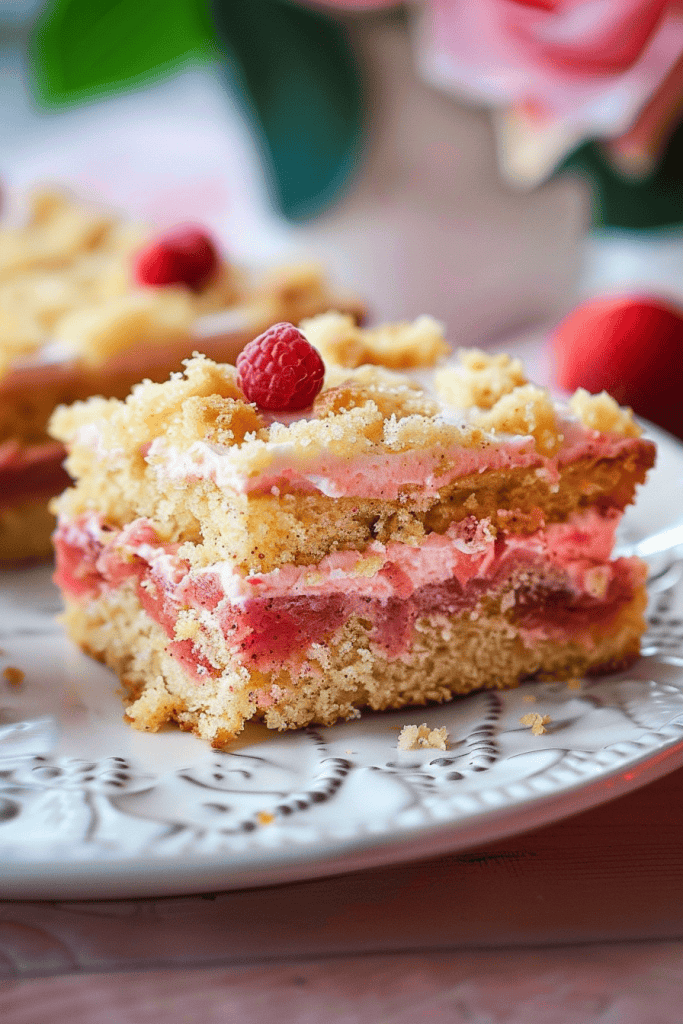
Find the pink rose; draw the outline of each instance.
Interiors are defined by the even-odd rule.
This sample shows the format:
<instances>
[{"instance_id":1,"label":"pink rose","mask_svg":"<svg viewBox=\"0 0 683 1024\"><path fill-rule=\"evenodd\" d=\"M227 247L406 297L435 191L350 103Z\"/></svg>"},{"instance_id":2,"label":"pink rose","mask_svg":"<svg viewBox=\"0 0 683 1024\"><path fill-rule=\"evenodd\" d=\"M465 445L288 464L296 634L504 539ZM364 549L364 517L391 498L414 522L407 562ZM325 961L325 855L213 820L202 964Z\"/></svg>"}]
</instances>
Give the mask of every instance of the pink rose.
<instances>
[{"instance_id":1,"label":"pink rose","mask_svg":"<svg viewBox=\"0 0 683 1024\"><path fill-rule=\"evenodd\" d=\"M658 86L683 50L683 19L674 5L661 0L432 0L422 9L420 38L427 70L438 68L445 82L489 103L532 102L550 112L593 124L602 132L623 128Z\"/></svg>"},{"instance_id":2,"label":"pink rose","mask_svg":"<svg viewBox=\"0 0 683 1024\"><path fill-rule=\"evenodd\" d=\"M454 94L509 112L514 122L513 133L550 139L553 148L550 164L586 137L624 138L626 146L657 148L677 121L683 87L683 3L664 0L426 0L414 4L418 68L429 82ZM390 0L324 0L325 5L349 11L391 6Z\"/></svg>"}]
</instances>

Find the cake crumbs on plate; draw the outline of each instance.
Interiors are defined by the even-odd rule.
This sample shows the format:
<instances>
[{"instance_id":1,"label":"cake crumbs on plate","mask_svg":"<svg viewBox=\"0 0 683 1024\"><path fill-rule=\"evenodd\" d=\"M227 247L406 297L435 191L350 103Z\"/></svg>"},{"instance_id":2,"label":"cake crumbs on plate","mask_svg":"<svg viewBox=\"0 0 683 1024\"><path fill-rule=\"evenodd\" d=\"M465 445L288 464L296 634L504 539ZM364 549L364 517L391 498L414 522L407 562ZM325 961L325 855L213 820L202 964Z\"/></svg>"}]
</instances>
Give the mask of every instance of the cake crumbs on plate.
<instances>
[{"instance_id":1,"label":"cake crumbs on plate","mask_svg":"<svg viewBox=\"0 0 683 1024\"><path fill-rule=\"evenodd\" d=\"M534 703L536 700L536 696L532 694L528 694L530 695L523 695L522 699L523 699L524 702L529 703Z\"/></svg>"},{"instance_id":2,"label":"cake crumbs on plate","mask_svg":"<svg viewBox=\"0 0 683 1024\"><path fill-rule=\"evenodd\" d=\"M275 816L271 813L267 812L258 812L257 817L259 824L264 825L272 824L275 820Z\"/></svg>"},{"instance_id":3,"label":"cake crumbs on plate","mask_svg":"<svg viewBox=\"0 0 683 1024\"><path fill-rule=\"evenodd\" d=\"M545 726L552 721L550 715L542 715L537 712L531 712L521 717L519 721L524 726L530 727L531 731L534 736L539 736L547 732Z\"/></svg>"},{"instance_id":4,"label":"cake crumbs on plate","mask_svg":"<svg viewBox=\"0 0 683 1024\"><path fill-rule=\"evenodd\" d=\"M397 745L399 750L415 750L424 748L447 750L448 730L444 727L431 730L425 722L418 726L410 725L403 727L399 735Z\"/></svg>"},{"instance_id":5,"label":"cake crumbs on plate","mask_svg":"<svg viewBox=\"0 0 683 1024\"><path fill-rule=\"evenodd\" d=\"M21 686L23 684L25 677L25 672L18 668L13 666L7 666L2 673L3 677L10 686L17 687Z\"/></svg>"}]
</instances>

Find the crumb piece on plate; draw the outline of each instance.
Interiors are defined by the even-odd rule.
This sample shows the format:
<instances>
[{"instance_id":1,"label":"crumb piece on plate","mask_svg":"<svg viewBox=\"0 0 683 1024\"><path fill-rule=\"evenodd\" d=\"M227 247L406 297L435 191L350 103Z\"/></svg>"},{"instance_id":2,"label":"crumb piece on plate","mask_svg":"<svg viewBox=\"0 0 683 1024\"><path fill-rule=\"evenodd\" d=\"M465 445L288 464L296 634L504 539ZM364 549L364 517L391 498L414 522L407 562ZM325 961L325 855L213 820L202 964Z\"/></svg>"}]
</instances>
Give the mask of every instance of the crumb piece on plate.
<instances>
[{"instance_id":1,"label":"crumb piece on plate","mask_svg":"<svg viewBox=\"0 0 683 1024\"><path fill-rule=\"evenodd\" d=\"M542 715L537 712L530 712L520 718L520 723L524 726L530 727L533 735L539 736L547 732L545 726L552 721L550 715Z\"/></svg>"},{"instance_id":2,"label":"crumb piece on plate","mask_svg":"<svg viewBox=\"0 0 683 1024\"><path fill-rule=\"evenodd\" d=\"M260 824L265 825L271 824L274 822L275 818L273 814L269 812L262 812L257 813L257 818Z\"/></svg>"},{"instance_id":3,"label":"crumb piece on plate","mask_svg":"<svg viewBox=\"0 0 683 1024\"><path fill-rule=\"evenodd\" d=\"M397 745L399 750L414 750L426 748L445 750L448 737L448 733L446 727L431 729L425 722L420 725L406 725L400 732Z\"/></svg>"},{"instance_id":4,"label":"crumb piece on plate","mask_svg":"<svg viewBox=\"0 0 683 1024\"><path fill-rule=\"evenodd\" d=\"M3 671L3 677L10 686L16 687L21 686L25 678L25 672L18 668L11 666L7 666Z\"/></svg>"}]
</instances>

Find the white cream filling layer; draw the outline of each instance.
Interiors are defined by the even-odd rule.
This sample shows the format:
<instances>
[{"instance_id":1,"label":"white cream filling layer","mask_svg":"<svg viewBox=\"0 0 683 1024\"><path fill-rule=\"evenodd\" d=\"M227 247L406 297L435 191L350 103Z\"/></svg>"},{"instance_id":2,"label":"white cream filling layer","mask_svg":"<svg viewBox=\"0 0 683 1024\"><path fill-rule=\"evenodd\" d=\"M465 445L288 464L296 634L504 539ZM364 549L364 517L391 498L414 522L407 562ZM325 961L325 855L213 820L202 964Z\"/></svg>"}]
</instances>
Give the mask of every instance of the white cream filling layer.
<instances>
[{"instance_id":1,"label":"white cream filling layer","mask_svg":"<svg viewBox=\"0 0 683 1024\"><path fill-rule=\"evenodd\" d=\"M307 454L306 449L285 440L261 442L258 464L263 467L260 471L246 469L243 446L223 446L199 440L185 451L167 444L163 437L154 439L145 457L158 478L176 483L210 479L221 489L241 493L275 493L283 485L302 491L315 491L332 498L353 496L395 501L405 487L417 487L426 495L431 495L458 478L490 471L530 467L551 481L557 480L561 466L585 457L614 457L633 447L634 439L600 434L568 419L564 427L564 442L556 455L550 458L539 455L532 436L487 435L486 443L473 447L459 446L374 454L360 454L348 459L329 452Z\"/></svg>"}]
</instances>

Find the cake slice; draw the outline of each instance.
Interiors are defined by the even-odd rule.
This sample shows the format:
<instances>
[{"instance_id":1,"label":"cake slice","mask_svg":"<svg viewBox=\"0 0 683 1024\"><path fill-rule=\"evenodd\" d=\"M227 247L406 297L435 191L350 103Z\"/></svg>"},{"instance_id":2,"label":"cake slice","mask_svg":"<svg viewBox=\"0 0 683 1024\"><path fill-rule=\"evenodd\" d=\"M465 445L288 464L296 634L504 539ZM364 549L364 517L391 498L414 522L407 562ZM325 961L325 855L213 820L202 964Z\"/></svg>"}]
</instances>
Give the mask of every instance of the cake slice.
<instances>
[{"instance_id":1,"label":"cake slice","mask_svg":"<svg viewBox=\"0 0 683 1024\"><path fill-rule=\"evenodd\" d=\"M384 709L441 701L481 688L509 688L528 678L567 678L624 667L638 656L645 604L645 567L638 559L610 559L617 523L655 457L631 415L607 396L577 392L567 406L555 404L546 392L528 383L518 360L471 351L436 371L418 367L423 352L431 362L444 346L433 320L369 331L332 314L302 324L302 331L325 352L379 361L390 336L417 368L401 374L376 365L326 365L324 382L310 408L288 412L263 409L292 375L262 348L247 347L238 368L195 356L171 381L139 384L125 402L95 399L56 412L51 433L70 450L67 467L77 482L57 500L57 581L65 597L65 624L76 644L117 671L128 695L127 717L135 727L152 731L173 720L219 747L233 739L250 719L281 730L356 717L362 708ZM261 407L248 401L243 389L260 397Z\"/></svg>"},{"instance_id":2,"label":"cake slice","mask_svg":"<svg viewBox=\"0 0 683 1024\"><path fill-rule=\"evenodd\" d=\"M57 192L41 192L32 197L27 217L15 225L6 221L0 228L0 483L0 562L48 556L54 523L46 502L69 483L62 466L65 450L46 435L47 422L54 406L95 395L124 398L140 379L165 380L196 347L217 359L232 361L245 343L276 320L298 320L331 308L344 309L358 317L364 312L358 300L333 292L317 264L280 266L256 276L221 255L203 230L187 227L156 237L146 228Z\"/></svg>"}]
</instances>

